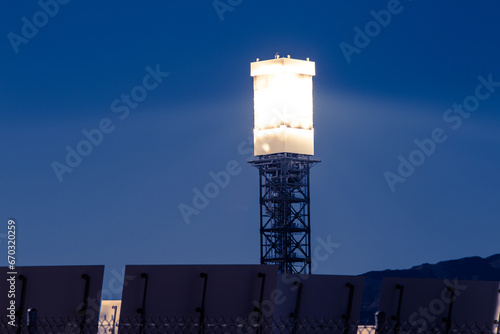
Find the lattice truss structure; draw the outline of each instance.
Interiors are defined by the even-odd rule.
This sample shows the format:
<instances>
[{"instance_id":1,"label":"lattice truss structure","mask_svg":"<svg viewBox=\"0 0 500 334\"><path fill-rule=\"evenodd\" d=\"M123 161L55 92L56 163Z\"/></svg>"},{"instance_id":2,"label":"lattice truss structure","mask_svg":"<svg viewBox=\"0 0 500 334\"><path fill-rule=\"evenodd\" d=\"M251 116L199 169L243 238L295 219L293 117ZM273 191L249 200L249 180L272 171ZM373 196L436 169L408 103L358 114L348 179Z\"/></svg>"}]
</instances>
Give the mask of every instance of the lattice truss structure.
<instances>
[{"instance_id":1,"label":"lattice truss structure","mask_svg":"<svg viewBox=\"0 0 500 334\"><path fill-rule=\"evenodd\" d=\"M278 153L276 154L258 156L255 160L250 160L251 164L259 169L260 181L260 226L261 248L261 264L278 264L280 273L292 273L311 274L310 204L309 181L309 172L311 167L318 162L307 155L288 153Z\"/></svg>"}]
</instances>

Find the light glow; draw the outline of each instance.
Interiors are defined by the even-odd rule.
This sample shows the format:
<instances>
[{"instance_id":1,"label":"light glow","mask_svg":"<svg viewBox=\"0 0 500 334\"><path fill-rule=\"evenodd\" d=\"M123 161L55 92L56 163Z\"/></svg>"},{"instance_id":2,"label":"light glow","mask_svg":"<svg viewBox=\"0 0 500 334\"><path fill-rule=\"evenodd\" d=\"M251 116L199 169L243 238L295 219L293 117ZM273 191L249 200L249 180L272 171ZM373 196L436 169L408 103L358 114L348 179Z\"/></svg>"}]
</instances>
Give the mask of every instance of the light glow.
<instances>
[{"instance_id":1,"label":"light glow","mask_svg":"<svg viewBox=\"0 0 500 334\"><path fill-rule=\"evenodd\" d=\"M315 73L315 62L284 58L277 58L269 60L251 63L251 74L254 78L254 155L262 155L283 152L297 153L314 155L313 140L313 112L312 89L312 77Z\"/></svg>"}]
</instances>

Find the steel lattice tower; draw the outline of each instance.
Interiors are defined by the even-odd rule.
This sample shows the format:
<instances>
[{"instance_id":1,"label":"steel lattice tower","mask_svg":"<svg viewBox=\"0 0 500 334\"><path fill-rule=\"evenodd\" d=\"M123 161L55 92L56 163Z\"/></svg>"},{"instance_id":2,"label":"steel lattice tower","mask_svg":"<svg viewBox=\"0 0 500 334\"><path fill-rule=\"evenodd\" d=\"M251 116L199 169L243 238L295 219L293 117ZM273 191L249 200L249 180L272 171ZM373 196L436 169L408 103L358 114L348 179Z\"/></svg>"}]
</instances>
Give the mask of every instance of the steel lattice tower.
<instances>
[{"instance_id":1,"label":"steel lattice tower","mask_svg":"<svg viewBox=\"0 0 500 334\"><path fill-rule=\"evenodd\" d=\"M280 273L296 273L307 274L311 273L311 256L309 176L310 168L319 161L304 155L289 153L279 153L261 156L249 162L259 169L260 181L260 214L261 264L278 264Z\"/></svg>"},{"instance_id":2,"label":"steel lattice tower","mask_svg":"<svg viewBox=\"0 0 500 334\"><path fill-rule=\"evenodd\" d=\"M315 74L315 62L286 58L281 58L277 55L275 59L251 62L251 75L254 79L254 159L248 162L259 169L260 189L260 263L279 265L279 273L290 273L311 274L311 243L309 175L311 167L320 161L312 158L314 151L313 109L312 92L312 78Z\"/></svg>"}]
</instances>

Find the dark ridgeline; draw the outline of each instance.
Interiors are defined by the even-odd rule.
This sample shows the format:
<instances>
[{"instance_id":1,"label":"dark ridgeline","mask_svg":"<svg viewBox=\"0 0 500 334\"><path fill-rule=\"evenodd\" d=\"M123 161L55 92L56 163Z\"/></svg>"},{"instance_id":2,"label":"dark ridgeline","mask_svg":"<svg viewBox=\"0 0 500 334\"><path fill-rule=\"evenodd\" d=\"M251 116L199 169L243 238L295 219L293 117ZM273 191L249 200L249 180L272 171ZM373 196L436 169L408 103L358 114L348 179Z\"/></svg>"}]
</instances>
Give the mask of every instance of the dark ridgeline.
<instances>
[{"instance_id":1,"label":"dark ridgeline","mask_svg":"<svg viewBox=\"0 0 500 334\"><path fill-rule=\"evenodd\" d=\"M415 266L409 269L397 270L371 271L359 276L365 276L365 285L360 317L361 321L372 323L374 322L374 315L377 309L379 303L381 286L383 277L427 278L442 279L480 280L489 281L500 281L500 253L486 258L482 258L477 256L453 260L443 261L436 264L430 264L426 263L421 265Z\"/></svg>"}]
</instances>

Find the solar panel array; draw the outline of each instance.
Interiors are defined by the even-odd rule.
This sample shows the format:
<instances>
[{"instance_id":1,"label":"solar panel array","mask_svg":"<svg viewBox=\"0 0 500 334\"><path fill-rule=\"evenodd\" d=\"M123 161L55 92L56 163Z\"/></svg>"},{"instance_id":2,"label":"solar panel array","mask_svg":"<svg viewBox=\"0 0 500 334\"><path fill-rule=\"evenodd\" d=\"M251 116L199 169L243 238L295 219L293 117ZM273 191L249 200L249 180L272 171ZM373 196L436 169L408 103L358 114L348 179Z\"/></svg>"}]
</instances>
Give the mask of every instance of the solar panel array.
<instances>
[{"instance_id":1,"label":"solar panel array","mask_svg":"<svg viewBox=\"0 0 500 334\"><path fill-rule=\"evenodd\" d=\"M127 265L120 310L116 312L121 329L144 327L148 319L172 318L197 320L200 329L208 319L234 319L241 328L262 323L286 323L314 319L329 319L340 324L345 324L338 333L356 333L348 323L359 323L364 284L364 276L278 274L277 266L261 265ZM500 282L405 278L383 278L377 317L378 333L384 333L385 323L405 331L427 326L442 328L444 332L450 332L452 324L482 324L496 333L500 319ZM70 328L79 329L78 333L95 333L98 323L104 266L50 266L46 267L17 267L14 275L16 286L15 301L17 322L26 324L28 308L36 308L39 320L54 317L67 320L57 328L64 332ZM7 292L0 295L0 307L4 310L8 309L12 298L7 298ZM0 283L0 291L9 291L11 280L2 279Z\"/></svg>"},{"instance_id":2,"label":"solar panel array","mask_svg":"<svg viewBox=\"0 0 500 334\"><path fill-rule=\"evenodd\" d=\"M7 278L14 280L0 279L0 297L1 309L6 310L13 299L15 303L16 323L22 323L26 321L27 309L36 308L38 318L52 318L63 319L59 325L61 332L71 328L84 327L88 330L81 330L82 334L96 332L93 328L97 328L104 270L104 266L53 266L35 267L15 267L15 274L7 274ZM11 282L15 282L15 298L9 298L7 293L10 289ZM8 268L4 268L4 273L11 273Z\"/></svg>"},{"instance_id":3,"label":"solar panel array","mask_svg":"<svg viewBox=\"0 0 500 334\"><path fill-rule=\"evenodd\" d=\"M479 281L448 279L396 278L383 278L378 314L381 322L395 321L407 328L419 328L423 326L442 327L445 331L449 332L453 323L462 324L479 324L493 329L497 328L500 314L500 282L490 281Z\"/></svg>"},{"instance_id":4,"label":"solar panel array","mask_svg":"<svg viewBox=\"0 0 500 334\"><path fill-rule=\"evenodd\" d=\"M190 318L197 317L203 312L206 317L247 317L259 304L261 300L270 299L272 289L276 286L277 268L272 266L250 265L169 265L133 266L128 265L125 271L127 277L132 278L124 288L122 296L121 319L128 319L133 318L140 314L146 317L156 317L165 316Z\"/></svg>"}]
</instances>

